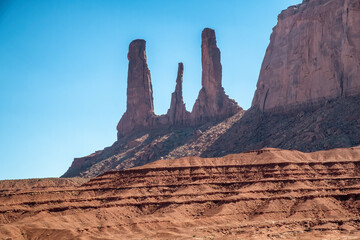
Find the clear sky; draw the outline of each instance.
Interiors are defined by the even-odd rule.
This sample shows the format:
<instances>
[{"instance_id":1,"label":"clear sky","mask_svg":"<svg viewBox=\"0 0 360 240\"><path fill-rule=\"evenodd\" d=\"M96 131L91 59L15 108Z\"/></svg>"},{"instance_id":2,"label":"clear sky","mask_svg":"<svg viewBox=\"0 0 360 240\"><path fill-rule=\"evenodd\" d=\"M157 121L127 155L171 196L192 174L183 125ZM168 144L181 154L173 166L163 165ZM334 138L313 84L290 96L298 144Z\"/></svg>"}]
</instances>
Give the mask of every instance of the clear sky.
<instances>
[{"instance_id":1,"label":"clear sky","mask_svg":"<svg viewBox=\"0 0 360 240\"><path fill-rule=\"evenodd\" d=\"M301 0L183 0L179 1L167 0L42 0L0 0L0 179L34 178L41 177L58 177L68 169L74 157L82 157L112 144L116 139L116 126L126 107L127 52L129 43L135 39L141 38L147 40L147 57L152 79L156 114L166 113L175 84L178 62L184 62L184 81L183 85L184 99L187 109L191 110L201 86L201 30L206 27L215 29L218 45L221 52L223 71L223 85L227 94L234 99L245 109L250 107L261 65L272 29L276 24L278 15L282 9L301 2Z\"/></svg>"}]
</instances>

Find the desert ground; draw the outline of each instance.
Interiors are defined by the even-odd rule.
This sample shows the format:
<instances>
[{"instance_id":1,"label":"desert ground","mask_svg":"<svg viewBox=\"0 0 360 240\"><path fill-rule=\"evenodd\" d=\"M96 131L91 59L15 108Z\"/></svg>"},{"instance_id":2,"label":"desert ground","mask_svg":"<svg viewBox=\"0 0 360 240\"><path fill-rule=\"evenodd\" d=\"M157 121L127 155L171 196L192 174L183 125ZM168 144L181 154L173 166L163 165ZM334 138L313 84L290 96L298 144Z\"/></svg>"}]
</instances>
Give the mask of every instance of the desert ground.
<instances>
[{"instance_id":1,"label":"desert ground","mask_svg":"<svg viewBox=\"0 0 360 240\"><path fill-rule=\"evenodd\" d=\"M360 147L306 153L288 150L266 149L216 158L187 157L175 160L162 160L140 167L127 170L107 172L95 178L89 179L76 178L13 180L0 181L0 239L82 239L275 239L360 239Z\"/></svg>"}]
</instances>

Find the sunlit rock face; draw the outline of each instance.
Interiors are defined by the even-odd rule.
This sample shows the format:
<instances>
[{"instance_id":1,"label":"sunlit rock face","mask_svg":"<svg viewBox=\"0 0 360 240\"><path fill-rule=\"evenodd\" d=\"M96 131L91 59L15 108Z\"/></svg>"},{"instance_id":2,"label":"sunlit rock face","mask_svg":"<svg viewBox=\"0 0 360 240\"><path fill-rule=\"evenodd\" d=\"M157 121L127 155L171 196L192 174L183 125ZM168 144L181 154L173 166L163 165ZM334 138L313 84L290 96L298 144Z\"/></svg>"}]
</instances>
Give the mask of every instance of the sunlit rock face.
<instances>
[{"instance_id":1,"label":"sunlit rock face","mask_svg":"<svg viewBox=\"0 0 360 240\"><path fill-rule=\"evenodd\" d=\"M127 109L120 121L117 127L119 137L131 132L136 129L146 128L152 125L155 117L153 103L152 86L150 72L147 65L146 50L146 42L143 40L135 40L130 43L128 55L129 64L128 68L127 91Z\"/></svg>"},{"instance_id":2,"label":"sunlit rock face","mask_svg":"<svg viewBox=\"0 0 360 240\"><path fill-rule=\"evenodd\" d=\"M230 99L225 93L224 89L222 86L222 66L220 60L220 51L216 44L215 30L209 28L205 28L202 33L202 43L201 47L202 53L202 88L199 93L191 114L191 120L193 124L197 124L200 122L223 119L232 115L241 110L241 109L234 100Z\"/></svg>"},{"instance_id":3,"label":"sunlit rock face","mask_svg":"<svg viewBox=\"0 0 360 240\"><path fill-rule=\"evenodd\" d=\"M279 15L278 24L274 27L261 69L252 105L263 111L283 111L298 106L313 104L331 99L360 94L360 0L304 0L302 4L290 7Z\"/></svg>"}]
</instances>

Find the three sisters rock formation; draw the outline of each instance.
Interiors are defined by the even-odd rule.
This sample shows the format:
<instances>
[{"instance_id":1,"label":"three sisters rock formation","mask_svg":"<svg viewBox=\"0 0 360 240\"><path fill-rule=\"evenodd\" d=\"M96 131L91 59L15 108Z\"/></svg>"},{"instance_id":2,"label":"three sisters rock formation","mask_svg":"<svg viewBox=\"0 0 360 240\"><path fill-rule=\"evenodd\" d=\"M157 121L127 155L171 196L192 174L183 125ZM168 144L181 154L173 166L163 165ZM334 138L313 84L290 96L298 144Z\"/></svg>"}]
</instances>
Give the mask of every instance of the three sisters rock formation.
<instances>
[{"instance_id":1,"label":"three sisters rock formation","mask_svg":"<svg viewBox=\"0 0 360 240\"><path fill-rule=\"evenodd\" d=\"M154 112L151 78L147 63L146 52L146 42L143 40L135 40L130 43L128 56L129 64L128 72L127 105L127 109L120 121L117 127L118 133L118 139L135 131L146 130L167 126L195 126L206 122L225 119L241 110L237 103L226 95L222 85L222 68L220 60L220 51L217 47L214 29L205 28L202 33L202 43L201 47L202 53L202 88L191 113L186 110L182 94L182 87L184 64L179 62L175 91L172 95L170 107L166 115L156 116Z\"/></svg>"}]
</instances>

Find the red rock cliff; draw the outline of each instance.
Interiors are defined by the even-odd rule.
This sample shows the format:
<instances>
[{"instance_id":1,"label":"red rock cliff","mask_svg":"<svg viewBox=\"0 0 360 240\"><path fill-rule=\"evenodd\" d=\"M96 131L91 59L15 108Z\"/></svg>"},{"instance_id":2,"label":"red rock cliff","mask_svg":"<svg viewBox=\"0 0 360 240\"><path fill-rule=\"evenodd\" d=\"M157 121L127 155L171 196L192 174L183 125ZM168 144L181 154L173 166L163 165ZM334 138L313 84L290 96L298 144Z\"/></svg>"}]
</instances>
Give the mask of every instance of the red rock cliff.
<instances>
[{"instance_id":1,"label":"red rock cliff","mask_svg":"<svg viewBox=\"0 0 360 240\"><path fill-rule=\"evenodd\" d=\"M252 105L258 107L263 111L274 110L285 110L298 105L312 104L330 99L360 94L360 0L304 0L302 4L290 7L279 15L277 25L273 30L261 69Z\"/></svg>"}]
</instances>

